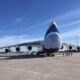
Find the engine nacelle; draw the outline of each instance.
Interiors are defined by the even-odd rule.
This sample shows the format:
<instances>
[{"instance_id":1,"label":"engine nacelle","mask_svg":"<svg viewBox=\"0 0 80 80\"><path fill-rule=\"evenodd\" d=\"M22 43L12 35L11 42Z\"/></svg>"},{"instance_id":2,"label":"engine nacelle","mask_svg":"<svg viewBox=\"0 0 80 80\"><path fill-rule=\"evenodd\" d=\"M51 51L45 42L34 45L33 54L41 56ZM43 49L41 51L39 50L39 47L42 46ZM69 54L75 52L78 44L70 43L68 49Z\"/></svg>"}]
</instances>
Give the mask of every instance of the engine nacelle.
<instances>
[{"instance_id":1,"label":"engine nacelle","mask_svg":"<svg viewBox=\"0 0 80 80\"><path fill-rule=\"evenodd\" d=\"M5 49L5 53L8 53L10 50L9 49Z\"/></svg>"},{"instance_id":2,"label":"engine nacelle","mask_svg":"<svg viewBox=\"0 0 80 80\"><path fill-rule=\"evenodd\" d=\"M77 47L77 51L80 51L80 47Z\"/></svg>"},{"instance_id":3,"label":"engine nacelle","mask_svg":"<svg viewBox=\"0 0 80 80\"><path fill-rule=\"evenodd\" d=\"M16 52L20 52L20 47L16 47Z\"/></svg>"},{"instance_id":4,"label":"engine nacelle","mask_svg":"<svg viewBox=\"0 0 80 80\"><path fill-rule=\"evenodd\" d=\"M72 46L69 46L69 50L73 49L72 48Z\"/></svg>"},{"instance_id":5,"label":"engine nacelle","mask_svg":"<svg viewBox=\"0 0 80 80\"><path fill-rule=\"evenodd\" d=\"M29 45L28 48L28 50L32 50L32 46Z\"/></svg>"}]
</instances>

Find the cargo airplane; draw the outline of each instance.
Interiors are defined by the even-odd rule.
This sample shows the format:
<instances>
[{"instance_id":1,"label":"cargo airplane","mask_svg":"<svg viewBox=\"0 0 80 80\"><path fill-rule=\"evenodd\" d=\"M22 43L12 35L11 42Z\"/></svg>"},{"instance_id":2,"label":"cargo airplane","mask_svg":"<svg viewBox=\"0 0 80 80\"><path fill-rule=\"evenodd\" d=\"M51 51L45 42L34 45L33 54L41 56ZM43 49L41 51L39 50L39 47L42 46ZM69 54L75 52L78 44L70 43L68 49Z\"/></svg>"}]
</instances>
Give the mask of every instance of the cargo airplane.
<instances>
[{"instance_id":1,"label":"cargo airplane","mask_svg":"<svg viewBox=\"0 0 80 80\"><path fill-rule=\"evenodd\" d=\"M13 45L2 47L0 49L6 48L5 49L6 54L8 52L9 52L11 47L16 47L16 51L19 52L20 51L20 47L23 46L27 46L27 47L29 51L33 49L31 48L35 46L36 47L40 47L38 46L42 47L42 51L37 53L37 55L43 54L44 53L48 56L52 55L50 54L55 52L58 51L62 46L61 36L59 31L55 22L53 22L55 21L51 22L46 33L44 37L44 40L39 41L35 41L23 43L19 44ZM53 55L54 55L55 54L53 54Z\"/></svg>"}]
</instances>

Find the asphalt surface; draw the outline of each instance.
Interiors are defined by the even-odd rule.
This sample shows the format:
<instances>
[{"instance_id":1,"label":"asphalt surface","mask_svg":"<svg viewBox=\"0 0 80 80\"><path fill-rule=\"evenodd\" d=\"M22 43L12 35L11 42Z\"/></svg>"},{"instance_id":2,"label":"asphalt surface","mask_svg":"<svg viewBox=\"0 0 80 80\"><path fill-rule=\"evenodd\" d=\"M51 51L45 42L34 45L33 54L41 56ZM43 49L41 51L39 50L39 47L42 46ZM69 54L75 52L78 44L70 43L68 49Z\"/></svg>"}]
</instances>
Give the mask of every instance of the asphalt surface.
<instances>
[{"instance_id":1,"label":"asphalt surface","mask_svg":"<svg viewBox=\"0 0 80 80\"><path fill-rule=\"evenodd\" d=\"M9 54L5 56L6 55L0 55L0 80L80 80L80 54L76 53L71 56L64 56L64 57L61 55L57 55L54 57L29 57L29 58L24 56L26 56L27 55L22 56L24 55L11 55L13 56L12 58L10 54L10 57Z\"/></svg>"}]
</instances>

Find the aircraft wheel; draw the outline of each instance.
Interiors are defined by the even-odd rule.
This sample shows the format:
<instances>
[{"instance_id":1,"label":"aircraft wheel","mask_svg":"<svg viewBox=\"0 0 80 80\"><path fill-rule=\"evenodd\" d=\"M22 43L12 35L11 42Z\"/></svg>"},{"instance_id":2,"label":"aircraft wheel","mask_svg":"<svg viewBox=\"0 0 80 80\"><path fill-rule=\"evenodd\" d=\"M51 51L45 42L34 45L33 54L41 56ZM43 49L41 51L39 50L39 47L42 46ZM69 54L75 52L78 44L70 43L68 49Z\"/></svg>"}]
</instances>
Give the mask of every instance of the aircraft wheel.
<instances>
[{"instance_id":1,"label":"aircraft wheel","mask_svg":"<svg viewBox=\"0 0 80 80\"><path fill-rule=\"evenodd\" d=\"M47 56L50 56L50 53L47 53Z\"/></svg>"},{"instance_id":2,"label":"aircraft wheel","mask_svg":"<svg viewBox=\"0 0 80 80\"><path fill-rule=\"evenodd\" d=\"M56 55L54 54L50 55L54 57Z\"/></svg>"},{"instance_id":3,"label":"aircraft wheel","mask_svg":"<svg viewBox=\"0 0 80 80\"><path fill-rule=\"evenodd\" d=\"M49 56L54 57L55 55L56 54L49 53L46 55L48 56L51 57Z\"/></svg>"},{"instance_id":4,"label":"aircraft wheel","mask_svg":"<svg viewBox=\"0 0 80 80\"><path fill-rule=\"evenodd\" d=\"M33 53L31 53L31 56L33 56Z\"/></svg>"},{"instance_id":5,"label":"aircraft wheel","mask_svg":"<svg viewBox=\"0 0 80 80\"><path fill-rule=\"evenodd\" d=\"M41 55L39 54L41 53L37 53L37 56Z\"/></svg>"}]
</instances>

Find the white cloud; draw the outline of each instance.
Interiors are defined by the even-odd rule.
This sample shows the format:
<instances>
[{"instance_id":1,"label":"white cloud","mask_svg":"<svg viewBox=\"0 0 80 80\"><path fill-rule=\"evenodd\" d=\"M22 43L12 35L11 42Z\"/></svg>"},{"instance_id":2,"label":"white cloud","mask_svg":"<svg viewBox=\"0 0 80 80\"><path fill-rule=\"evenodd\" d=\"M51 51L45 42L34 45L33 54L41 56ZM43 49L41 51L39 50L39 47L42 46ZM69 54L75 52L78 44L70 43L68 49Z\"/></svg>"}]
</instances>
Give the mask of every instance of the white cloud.
<instances>
[{"instance_id":1,"label":"white cloud","mask_svg":"<svg viewBox=\"0 0 80 80\"><path fill-rule=\"evenodd\" d=\"M63 41L65 41L69 43L77 43L77 39L79 43L80 44L79 40L80 42L79 38L80 40L80 29L75 29L77 30L70 31L62 34Z\"/></svg>"},{"instance_id":2,"label":"white cloud","mask_svg":"<svg viewBox=\"0 0 80 80\"><path fill-rule=\"evenodd\" d=\"M32 38L31 36L27 35L23 35L21 36L10 36L0 37L0 47L2 47L12 45L21 43L33 41L40 40L43 38Z\"/></svg>"},{"instance_id":3,"label":"white cloud","mask_svg":"<svg viewBox=\"0 0 80 80\"><path fill-rule=\"evenodd\" d=\"M80 20L76 20L76 21L71 22L67 24L62 25L61 27L69 27L73 25L73 26L79 24L80 26Z\"/></svg>"},{"instance_id":4,"label":"white cloud","mask_svg":"<svg viewBox=\"0 0 80 80\"><path fill-rule=\"evenodd\" d=\"M64 23L63 24L62 21L63 22L65 21L64 20L72 18L79 17L80 15L80 9L78 8L79 9L74 9L64 13L65 14L59 15L61 16L56 16L53 18L51 18L42 22L38 23L39 24L30 25L30 27L26 29L31 29L42 26L46 24L48 24L52 21L55 21L60 22L62 23L59 24L62 24L62 27L69 27L67 26L75 24L80 23L80 21L75 21L75 23L71 22L68 24L64 25ZM24 18L22 17L18 17L15 19L15 23L20 23L24 21Z\"/></svg>"},{"instance_id":5,"label":"white cloud","mask_svg":"<svg viewBox=\"0 0 80 80\"><path fill-rule=\"evenodd\" d=\"M65 14L59 15L61 16L56 16L53 18L51 18L42 22L39 23L31 26L30 27L29 29L33 29L34 27L38 27L51 22L52 21L62 22L59 24L62 24L61 27L67 27L72 25L79 24L80 22L80 20L75 20L75 18L80 16L80 8L77 9L74 9L64 13ZM72 19L73 17L75 21L72 21L72 20L69 22L67 23L66 21L66 24L62 23L66 20L68 20Z\"/></svg>"},{"instance_id":6,"label":"white cloud","mask_svg":"<svg viewBox=\"0 0 80 80\"><path fill-rule=\"evenodd\" d=\"M75 37L76 35L80 37L80 29L75 29L77 30L70 31L62 34L63 37L66 38Z\"/></svg>"},{"instance_id":7,"label":"white cloud","mask_svg":"<svg viewBox=\"0 0 80 80\"><path fill-rule=\"evenodd\" d=\"M80 16L80 8L76 9L74 9L69 11L65 13L60 16L57 17L58 20L67 19L78 17Z\"/></svg>"}]
</instances>

